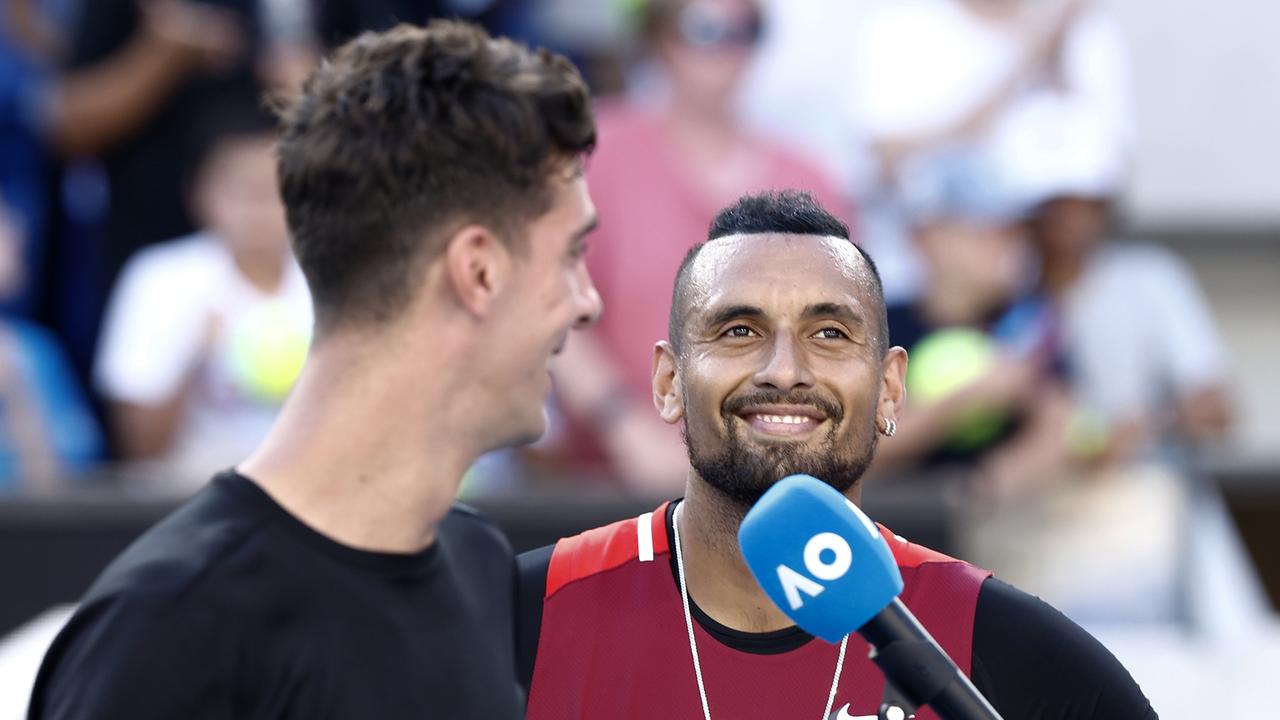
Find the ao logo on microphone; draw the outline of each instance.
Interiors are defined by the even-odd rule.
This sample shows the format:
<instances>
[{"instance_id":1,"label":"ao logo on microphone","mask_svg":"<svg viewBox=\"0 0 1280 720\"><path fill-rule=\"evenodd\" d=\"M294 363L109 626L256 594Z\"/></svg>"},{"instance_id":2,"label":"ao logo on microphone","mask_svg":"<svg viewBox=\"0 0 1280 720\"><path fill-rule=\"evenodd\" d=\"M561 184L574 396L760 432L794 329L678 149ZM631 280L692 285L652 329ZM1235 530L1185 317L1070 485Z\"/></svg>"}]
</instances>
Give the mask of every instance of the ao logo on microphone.
<instances>
[{"instance_id":1,"label":"ao logo on microphone","mask_svg":"<svg viewBox=\"0 0 1280 720\"><path fill-rule=\"evenodd\" d=\"M814 598L826 589L818 580L830 582L840 579L850 570L853 556L852 548L844 538L833 532L821 532L811 537L804 546L803 555L804 567L809 572L807 576L784 564L778 564L776 572L791 611L802 607L804 603L802 594Z\"/></svg>"}]
</instances>

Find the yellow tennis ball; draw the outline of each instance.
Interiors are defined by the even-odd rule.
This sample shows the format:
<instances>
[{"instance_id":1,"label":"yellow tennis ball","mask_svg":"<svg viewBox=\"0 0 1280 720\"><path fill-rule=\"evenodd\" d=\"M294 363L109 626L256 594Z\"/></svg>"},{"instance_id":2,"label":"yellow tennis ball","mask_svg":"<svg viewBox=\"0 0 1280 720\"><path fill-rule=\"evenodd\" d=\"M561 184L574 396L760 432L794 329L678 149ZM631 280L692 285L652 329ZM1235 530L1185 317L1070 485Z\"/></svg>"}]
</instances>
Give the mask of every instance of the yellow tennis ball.
<instances>
[{"instance_id":1,"label":"yellow tennis ball","mask_svg":"<svg viewBox=\"0 0 1280 720\"><path fill-rule=\"evenodd\" d=\"M997 354L996 346L987 335L979 331L966 328L953 328L936 331L925 337L910 350L907 378L908 398L928 403L936 402L980 378L992 366ZM950 433L948 447L960 450L972 450L994 439L1003 428L1005 418L999 413L983 410L975 410L965 414L957 420Z\"/></svg>"},{"instance_id":2,"label":"yellow tennis ball","mask_svg":"<svg viewBox=\"0 0 1280 720\"><path fill-rule=\"evenodd\" d=\"M236 378L249 393L260 400L270 403L280 403L294 384L304 364L310 341L310 331L287 306L277 303L268 303L253 308L235 323L231 339L232 361Z\"/></svg>"}]
</instances>

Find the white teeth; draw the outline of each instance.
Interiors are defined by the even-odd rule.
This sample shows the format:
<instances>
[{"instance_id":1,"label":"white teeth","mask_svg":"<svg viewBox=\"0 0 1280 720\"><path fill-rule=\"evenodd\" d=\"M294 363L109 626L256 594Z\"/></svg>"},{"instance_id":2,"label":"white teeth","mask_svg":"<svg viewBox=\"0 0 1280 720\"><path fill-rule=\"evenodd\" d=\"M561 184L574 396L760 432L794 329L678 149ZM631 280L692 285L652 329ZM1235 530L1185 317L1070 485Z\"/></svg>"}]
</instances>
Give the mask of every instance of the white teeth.
<instances>
[{"instance_id":1,"label":"white teeth","mask_svg":"<svg viewBox=\"0 0 1280 720\"><path fill-rule=\"evenodd\" d=\"M759 415L764 422L779 424L804 424L808 419L808 417L798 416Z\"/></svg>"}]
</instances>

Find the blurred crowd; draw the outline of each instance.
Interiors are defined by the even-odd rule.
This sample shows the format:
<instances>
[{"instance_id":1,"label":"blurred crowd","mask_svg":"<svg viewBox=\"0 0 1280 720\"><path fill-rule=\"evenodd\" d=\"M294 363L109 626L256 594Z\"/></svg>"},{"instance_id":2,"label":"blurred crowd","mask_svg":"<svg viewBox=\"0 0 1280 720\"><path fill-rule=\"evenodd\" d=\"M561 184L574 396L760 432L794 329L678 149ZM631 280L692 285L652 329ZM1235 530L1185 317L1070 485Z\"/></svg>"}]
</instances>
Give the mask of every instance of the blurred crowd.
<instances>
[{"instance_id":1,"label":"blurred crowd","mask_svg":"<svg viewBox=\"0 0 1280 720\"><path fill-rule=\"evenodd\" d=\"M104 468L130 467L189 492L217 469L238 461L262 437L305 357L311 320L305 284L290 256L283 214L274 186L271 99L296 88L324 52L363 30L454 15L569 55L583 68L598 99L599 144L587 172L601 220L588 260L607 309L601 322L559 357L549 433L535 446L486 457L467 478L470 491L515 491L551 483L667 495L683 488L686 460L680 434L654 413L650 380L653 343L665 337L672 279L686 249L704 237L714 211L748 191L784 187L807 189L850 224L883 273L892 342L909 350L908 407L896 439L882 444L874 479L947 474L987 505L1015 503L1064 477L1099 476L1134 463L1169 463L1229 430L1228 359L1202 294L1189 270L1168 250L1113 239L1114 218L1131 172L1136 128L1125 39L1103 6L1089 0L289 0L6 0L0 23L0 494L92 483Z\"/></svg>"}]
</instances>

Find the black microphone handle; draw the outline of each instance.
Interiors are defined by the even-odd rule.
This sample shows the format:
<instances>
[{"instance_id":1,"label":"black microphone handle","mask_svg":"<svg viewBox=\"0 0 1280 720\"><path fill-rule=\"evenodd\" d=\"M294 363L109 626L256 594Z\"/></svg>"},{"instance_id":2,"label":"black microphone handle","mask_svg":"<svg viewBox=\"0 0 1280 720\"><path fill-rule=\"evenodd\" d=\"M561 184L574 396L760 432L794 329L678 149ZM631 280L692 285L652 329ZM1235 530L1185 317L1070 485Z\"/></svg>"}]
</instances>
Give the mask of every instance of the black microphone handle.
<instances>
[{"instance_id":1,"label":"black microphone handle","mask_svg":"<svg viewBox=\"0 0 1280 720\"><path fill-rule=\"evenodd\" d=\"M892 683L916 705L927 705L945 720L1003 720L999 714L946 654L915 617L897 597L888 606L859 629L858 633L874 647L871 658L882 670L888 682Z\"/></svg>"}]
</instances>

